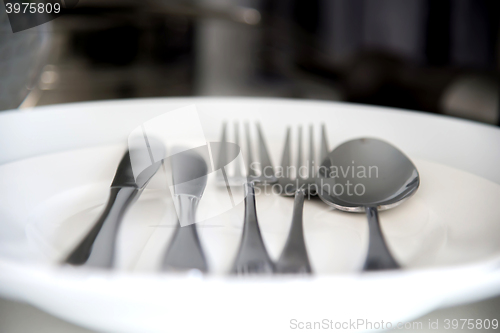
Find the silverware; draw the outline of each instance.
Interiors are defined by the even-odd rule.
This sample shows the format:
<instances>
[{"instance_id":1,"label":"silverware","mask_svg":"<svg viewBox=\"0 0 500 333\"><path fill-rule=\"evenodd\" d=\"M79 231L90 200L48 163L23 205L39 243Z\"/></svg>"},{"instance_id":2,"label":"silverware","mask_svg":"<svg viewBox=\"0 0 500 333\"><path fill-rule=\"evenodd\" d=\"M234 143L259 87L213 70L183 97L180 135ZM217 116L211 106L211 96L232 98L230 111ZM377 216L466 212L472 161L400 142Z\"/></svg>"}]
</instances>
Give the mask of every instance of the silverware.
<instances>
[{"instance_id":1,"label":"silverware","mask_svg":"<svg viewBox=\"0 0 500 333\"><path fill-rule=\"evenodd\" d=\"M245 131L246 151L246 168L243 170L240 160L236 158L240 152L240 125L235 121L233 129L233 140L228 142L227 135L228 130L226 122L223 125L221 139L222 147L230 147L224 143L232 142L233 151L228 152L226 149L221 149L218 156L218 167L222 172L218 179L219 185L226 186L229 190L229 186L244 185L245 205L244 226L239 249L231 270L233 274L243 275L254 274L272 274L274 271L274 264L270 258L264 244L258 223L255 199L255 184L265 185L274 183L278 180L275 178L274 169L267 148L260 124L256 124L258 143L259 161L254 159L250 129L248 122L244 124ZM233 169L223 167L234 159L235 161Z\"/></svg>"},{"instance_id":2,"label":"silverware","mask_svg":"<svg viewBox=\"0 0 500 333\"><path fill-rule=\"evenodd\" d=\"M239 275L266 274L271 274L274 272L275 268L274 264L270 258L264 245L257 219L255 201L255 194L253 181L245 184L245 205L244 228L238 252L232 268L231 273Z\"/></svg>"},{"instance_id":3,"label":"silverware","mask_svg":"<svg viewBox=\"0 0 500 333\"><path fill-rule=\"evenodd\" d=\"M172 271L196 269L202 272L208 272L208 266L198 235L195 222L196 209L206 187L208 170L207 164L201 155L196 152L196 148L178 153L170 157L172 173L172 179L174 190L174 200L176 200L178 210L178 224L168 248L162 265L162 269L168 271Z\"/></svg>"},{"instance_id":4,"label":"silverware","mask_svg":"<svg viewBox=\"0 0 500 333\"><path fill-rule=\"evenodd\" d=\"M340 210L351 212L359 212L366 211L369 225L369 244L367 257L364 266L364 271L387 269L395 269L400 267L389 250L383 236L379 223L378 210L383 210L395 207L414 194L418 188L420 181L417 169L408 157L389 143L376 139L363 138L349 141L342 144L332 151L324 161L319 171L320 175L317 182L320 198L326 203ZM346 167L357 167L354 171ZM336 169L339 172L333 173Z\"/></svg>"},{"instance_id":5,"label":"silverware","mask_svg":"<svg viewBox=\"0 0 500 333\"><path fill-rule=\"evenodd\" d=\"M297 157L297 162L295 166L291 164L291 130L289 127L287 130L281 165L281 174L278 178L278 182L281 186L281 191L283 195L288 196L295 194L292 223L285 246L276 264L276 269L278 273L291 273L308 274L312 273L303 234L303 208L305 195L314 195L317 193L316 182L317 175L315 169L317 164L314 145L314 132L312 124L309 129L309 155L307 161L303 161L302 150L302 126L298 127ZM325 125L322 125L321 136L321 141L319 155L321 161L327 156L328 148ZM305 172L301 172L305 166Z\"/></svg>"},{"instance_id":6,"label":"silverware","mask_svg":"<svg viewBox=\"0 0 500 333\"><path fill-rule=\"evenodd\" d=\"M303 189L308 195L316 195L316 180L318 176L316 170L328 153L328 146L326 134L326 129L323 124L321 128L321 138L319 154L319 160L315 159L314 134L313 125L309 126L309 144L308 149L309 155L306 161L303 160L302 137L302 126L298 126L296 166L294 166L291 161L291 128L287 129L286 139L281 162L281 168L277 175L278 182L283 190L282 194L286 196L293 196L298 189ZM305 173L300 171L305 169Z\"/></svg>"},{"instance_id":7,"label":"silverware","mask_svg":"<svg viewBox=\"0 0 500 333\"><path fill-rule=\"evenodd\" d=\"M113 266L116 238L121 221L128 208L136 201L150 180L156 173L162 161L153 164L147 168L135 179L133 174L129 150L123 157L118 167L110 189L110 195L106 206L102 214L91 229L65 259L64 262L74 265L84 265L95 267L109 268Z\"/></svg>"},{"instance_id":8,"label":"silverware","mask_svg":"<svg viewBox=\"0 0 500 333\"><path fill-rule=\"evenodd\" d=\"M217 164L222 171L217 177L218 184L223 186L242 185L250 181L257 184L271 184L277 181L274 170L260 124L256 122L256 126L258 141L258 160L254 159L249 122L244 124L246 145L244 150L246 151L246 165L243 171L240 159L236 158L241 150L240 141L240 126L238 122L235 122L233 128L233 140L228 140L228 129L227 123L223 124L221 136L220 140L222 144L217 155L218 157ZM230 168L224 167L234 159L235 160L234 167ZM228 142L235 143L232 145L227 145Z\"/></svg>"}]
</instances>

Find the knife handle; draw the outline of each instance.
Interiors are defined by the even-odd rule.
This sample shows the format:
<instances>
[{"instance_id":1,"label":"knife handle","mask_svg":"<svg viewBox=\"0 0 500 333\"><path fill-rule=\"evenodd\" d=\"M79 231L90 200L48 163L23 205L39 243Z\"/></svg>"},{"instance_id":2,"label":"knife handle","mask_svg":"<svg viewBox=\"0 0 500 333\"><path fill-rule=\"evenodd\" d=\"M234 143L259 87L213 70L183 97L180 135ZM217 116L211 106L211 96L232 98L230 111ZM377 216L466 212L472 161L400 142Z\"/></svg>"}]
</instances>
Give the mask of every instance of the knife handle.
<instances>
[{"instance_id":1,"label":"knife handle","mask_svg":"<svg viewBox=\"0 0 500 333\"><path fill-rule=\"evenodd\" d=\"M112 268L113 264L116 240L120 223L126 211L138 197L140 190L134 187L112 187L110 190L110 195L105 209L95 224L65 260L65 262L74 265L84 265L93 267Z\"/></svg>"}]
</instances>

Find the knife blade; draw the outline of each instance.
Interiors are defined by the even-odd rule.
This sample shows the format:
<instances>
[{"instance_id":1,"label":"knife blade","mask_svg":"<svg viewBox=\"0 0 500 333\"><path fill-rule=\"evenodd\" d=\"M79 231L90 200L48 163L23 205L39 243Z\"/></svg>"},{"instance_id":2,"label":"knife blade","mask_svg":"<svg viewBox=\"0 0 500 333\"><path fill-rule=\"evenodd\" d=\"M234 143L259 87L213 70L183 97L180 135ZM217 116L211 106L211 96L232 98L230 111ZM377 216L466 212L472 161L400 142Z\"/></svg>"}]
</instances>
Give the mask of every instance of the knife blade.
<instances>
[{"instance_id":1,"label":"knife blade","mask_svg":"<svg viewBox=\"0 0 500 333\"><path fill-rule=\"evenodd\" d=\"M156 173L161 165L162 161L154 163L141 172L136 179L134 175L129 151L127 151L120 162L113 180L110 187L110 192L108 200L104 210L92 227L78 244L65 259L63 262L74 265L81 265L104 268L111 268L113 265L115 254L116 237L123 217L128 209L138 198L150 180Z\"/></svg>"}]
</instances>

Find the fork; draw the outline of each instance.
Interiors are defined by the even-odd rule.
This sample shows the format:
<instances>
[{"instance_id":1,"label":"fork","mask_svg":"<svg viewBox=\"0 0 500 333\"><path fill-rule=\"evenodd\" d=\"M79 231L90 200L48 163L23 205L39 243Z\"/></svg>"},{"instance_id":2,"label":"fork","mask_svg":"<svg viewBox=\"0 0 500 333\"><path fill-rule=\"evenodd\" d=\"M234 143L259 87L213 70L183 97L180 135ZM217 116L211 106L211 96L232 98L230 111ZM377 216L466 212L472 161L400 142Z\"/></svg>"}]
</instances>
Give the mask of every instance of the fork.
<instances>
[{"instance_id":1,"label":"fork","mask_svg":"<svg viewBox=\"0 0 500 333\"><path fill-rule=\"evenodd\" d=\"M316 195L317 191L317 187L316 183L317 173L315 169L326 157L328 153L328 145L326 135L326 130L323 123L321 130L321 142L319 154L320 158L320 163L315 163L314 135L313 126L309 126L309 157L304 165L302 153L302 126L298 126L297 161L294 175L288 174L288 171L294 167L291 163L291 128L287 129L285 144L283 151L281 166L281 177L278 177L278 182L282 188L282 194L286 196L295 195L292 219L292 223L285 246L276 264L276 273L283 273L311 274L312 272L305 244L303 230L303 211L304 199L306 195ZM301 174L301 168L307 166L307 175Z\"/></svg>"},{"instance_id":2,"label":"fork","mask_svg":"<svg viewBox=\"0 0 500 333\"><path fill-rule=\"evenodd\" d=\"M230 170L224 166L229 162L227 149L240 149L240 126L238 122L234 122L233 131L234 138L233 143L236 144L232 146L226 145L222 145L219 152L217 164L222 172L217 174L217 180L218 184L223 186L236 185L242 185L247 182L252 182L256 184L272 184L277 182L275 175L274 168L271 160L260 124L256 123L258 143L259 162L257 166L260 167L260 173L258 176L256 168L253 167L255 162L252 146L252 142L250 130L250 126L248 122L244 122L246 147L246 172L244 175L242 171L241 161L237 157L239 151L235 152L231 151L230 157L235 157L234 167ZM223 123L222 133L220 143L228 143L227 136L228 129L227 123Z\"/></svg>"},{"instance_id":3,"label":"fork","mask_svg":"<svg viewBox=\"0 0 500 333\"><path fill-rule=\"evenodd\" d=\"M271 274L275 272L275 266L270 258L263 241L258 223L256 212L254 184L252 181L245 184L245 204L244 227L239 249L231 271L232 274L241 275Z\"/></svg>"},{"instance_id":4,"label":"fork","mask_svg":"<svg viewBox=\"0 0 500 333\"><path fill-rule=\"evenodd\" d=\"M260 170L260 174L257 174L257 170L253 167L254 159L252 148L252 143L249 124L245 123L247 167L246 168L246 174L242 174L240 161L236 157L234 169L231 173L226 172L224 165L227 163L227 150L221 149L218 159L218 165L222 172L218 179L219 185L225 185L229 189L229 185L239 185L244 184L245 204L244 223L242 236L238 252L230 272L238 275L271 274L275 271L275 266L266 249L262 237L258 223L255 198L255 184L268 184L275 183L277 180L274 173L274 169L267 148L260 124L256 123L259 150ZM234 123L234 138L235 148L238 149L240 141L239 132L239 123ZM227 124L224 122L221 137L221 143L227 143ZM239 154L232 154L233 157Z\"/></svg>"}]
</instances>

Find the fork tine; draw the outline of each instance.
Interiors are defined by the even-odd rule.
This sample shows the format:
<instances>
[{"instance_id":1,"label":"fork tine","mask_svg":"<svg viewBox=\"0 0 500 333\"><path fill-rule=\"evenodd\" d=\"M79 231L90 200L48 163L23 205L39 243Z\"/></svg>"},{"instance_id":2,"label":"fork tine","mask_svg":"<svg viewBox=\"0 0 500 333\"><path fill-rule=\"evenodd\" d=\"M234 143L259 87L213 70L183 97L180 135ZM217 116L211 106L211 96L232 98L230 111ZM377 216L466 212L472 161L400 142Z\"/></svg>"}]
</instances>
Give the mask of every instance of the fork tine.
<instances>
[{"instance_id":1,"label":"fork tine","mask_svg":"<svg viewBox=\"0 0 500 333\"><path fill-rule=\"evenodd\" d=\"M287 175L287 168L291 166L290 163L291 148L290 139L291 130L289 126L287 129L286 136L285 144L283 150L282 158L281 162L281 166L283 174L279 176L284 177L289 177L289 175Z\"/></svg>"},{"instance_id":2,"label":"fork tine","mask_svg":"<svg viewBox=\"0 0 500 333\"><path fill-rule=\"evenodd\" d=\"M227 152L224 146L224 144L226 141L227 124L228 123L224 122L222 128L222 132L220 141L221 143L219 147L218 157L218 161L216 167L215 165L216 170L220 169L225 166L225 162L227 158Z\"/></svg>"},{"instance_id":3,"label":"fork tine","mask_svg":"<svg viewBox=\"0 0 500 333\"><path fill-rule=\"evenodd\" d=\"M245 122L244 126L245 126L246 139L247 149L247 177L251 178L256 176L255 170L252 167L253 161L254 163L252 148L251 142L250 127L248 122Z\"/></svg>"},{"instance_id":4,"label":"fork tine","mask_svg":"<svg viewBox=\"0 0 500 333\"><path fill-rule=\"evenodd\" d=\"M315 158L314 149L314 129L312 123L309 128L309 157L307 165L308 167L308 177L313 179L314 175L314 166L315 168L314 161L315 163L314 156Z\"/></svg>"},{"instance_id":5,"label":"fork tine","mask_svg":"<svg viewBox=\"0 0 500 333\"><path fill-rule=\"evenodd\" d=\"M234 132L235 144L238 145L234 148L237 149L240 147L239 128L239 122L235 122L234 125ZM237 178L241 178L242 176L241 170L240 159L238 158L236 158L235 163L235 169L234 176Z\"/></svg>"},{"instance_id":6,"label":"fork tine","mask_svg":"<svg viewBox=\"0 0 500 333\"><path fill-rule=\"evenodd\" d=\"M321 133L321 139L320 156L319 166L321 166L321 165L326 157L327 157L329 150L328 146L328 142L326 134L326 128L325 124L322 124Z\"/></svg>"},{"instance_id":7,"label":"fork tine","mask_svg":"<svg viewBox=\"0 0 500 333\"><path fill-rule=\"evenodd\" d=\"M298 146L297 155L297 161L296 165L297 171L296 177L299 178L301 178L300 172L302 165L303 167L302 148L302 126L299 126L298 129L298 137L297 148Z\"/></svg>"},{"instance_id":8,"label":"fork tine","mask_svg":"<svg viewBox=\"0 0 500 333\"><path fill-rule=\"evenodd\" d=\"M274 178L275 173L274 172L274 168L271 161L267 148L260 124L261 123L257 123L256 125L258 133L259 143L259 154L261 166L261 170L263 173L269 168L271 169L271 174ZM263 177L267 175L263 174ZM269 174L268 171L267 174Z\"/></svg>"}]
</instances>

